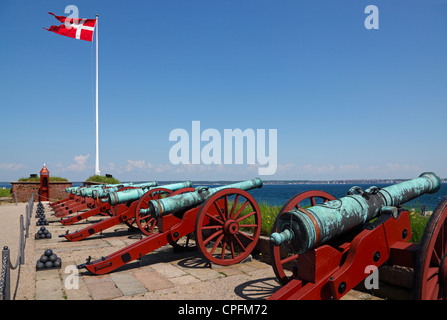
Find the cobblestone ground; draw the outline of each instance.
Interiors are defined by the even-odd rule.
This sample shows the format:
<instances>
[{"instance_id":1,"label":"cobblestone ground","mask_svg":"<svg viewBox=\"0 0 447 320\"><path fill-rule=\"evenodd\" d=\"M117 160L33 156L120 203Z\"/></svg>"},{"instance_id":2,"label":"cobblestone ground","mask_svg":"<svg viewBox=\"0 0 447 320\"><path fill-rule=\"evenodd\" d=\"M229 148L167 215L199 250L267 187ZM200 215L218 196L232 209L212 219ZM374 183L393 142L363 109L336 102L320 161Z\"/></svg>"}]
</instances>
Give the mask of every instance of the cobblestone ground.
<instances>
[{"instance_id":1,"label":"cobblestone ground","mask_svg":"<svg viewBox=\"0 0 447 320\"><path fill-rule=\"evenodd\" d=\"M60 223L58 218L54 217L49 206L45 203L45 215L50 224L46 228L53 234L51 239L34 240L34 235L41 226L36 226L35 212L32 216L25 252L25 263L21 268L16 300L102 300L106 299L129 300L239 300L266 299L280 288L270 265L254 259L232 266L220 266L209 264L198 251L179 253L175 253L170 245L162 247L142 257L141 261L133 261L111 273L104 275L93 275L82 269L78 275L75 266L84 263L90 255L94 260L112 253L140 240L142 236L137 233L129 233L126 225L118 225L106 230L100 235L93 235L81 241L72 242L57 236L80 229L107 217L95 216L70 226L65 226ZM0 245L10 247L13 263L18 249L19 225L19 216L25 212L25 204L19 203L19 205L7 204L0 206L0 214L7 223L0 226ZM50 249L62 259L62 267L58 269L36 271L35 264L46 249ZM347 300L368 300L377 298L365 293L352 291L343 298ZM18 268L11 273L11 291L14 292L18 272Z\"/></svg>"}]
</instances>

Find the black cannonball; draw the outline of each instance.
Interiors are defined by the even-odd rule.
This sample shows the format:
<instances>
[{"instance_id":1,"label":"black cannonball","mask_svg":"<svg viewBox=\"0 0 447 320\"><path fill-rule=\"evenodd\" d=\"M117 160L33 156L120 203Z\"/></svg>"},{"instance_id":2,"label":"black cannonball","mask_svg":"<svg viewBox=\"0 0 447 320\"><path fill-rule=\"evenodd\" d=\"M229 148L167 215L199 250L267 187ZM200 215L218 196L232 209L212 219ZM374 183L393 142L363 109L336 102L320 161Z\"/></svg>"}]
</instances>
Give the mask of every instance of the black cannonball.
<instances>
[{"instance_id":1,"label":"black cannonball","mask_svg":"<svg viewBox=\"0 0 447 320\"><path fill-rule=\"evenodd\" d=\"M40 239L40 236L37 232L35 235L35 239Z\"/></svg>"},{"instance_id":2,"label":"black cannonball","mask_svg":"<svg viewBox=\"0 0 447 320\"><path fill-rule=\"evenodd\" d=\"M57 259L58 258L56 254L53 253L50 257L49 255L49 261L50 261L54 263Z\"/></svg>"},{"instance_id":3,"label":"black cannonball","mask_svg":"<svg viewBox=\"0 0 447 320\"><path fill-rule=\"evenodd\" d=\"M48 257L52 255L53 253L54 252L50 249L46 249L48 250L45 250L44 254Z\"/></svg>"},{"instance_id":4,"label":"black cannonball","mask_svg":"<svg viewBox=\"0 0 447 320\"><path fill-rule=\"evenodd\" d=\"M38 230L37 234L38 233L40 235L42 235L44 232L42 230Z\"/></svg>"},{"instance_id":5,"label":"black cannonball","mask_svg":"<svg viewBox=\"0 0 447 320\"><path fill-rule=\"evenodd\" d=\"M43 229L43 234L48 234L49 232L46 228L44 231Z\"/></svg>"},{"instance_id":6,"label":"black cannonball","mask_svg":"<svg viewBox=\"0 0 447 320\"><path fill-rule=\"evenodd\" d=\"M36 226L40 226L41 225L41 221L40 220L36 222Z\"/></svg>"},{"instance_id":7,"label":"black cannonball","mask_svg":"<svg viewBox=\"0 0 447 320\"><path fill-rule=\"evenodd\" d=\"M43 269L45 266L45 264L39 261L37 261L36 268L38 270Z\"/></svg>"},{"instance_id":8,"label":"black cannonball","mask_svg":"<svg viewBox=\"0 0 447 320\"><path fill-rule=\"evenodd\" d=\"M48 232L48 233L44 235L46 238L50 239L52 237L51 233Z\"/></svg>"},{"instance_id":9,"label":"black cannonball","mask_svg":"<svg viewBox=\"0 0 447 320\"><path fill-rule=\"evenodd\" d=\"M61 267L61 260L59 257L53 264L53 266L58 268Z\"/></svg>"},{"instance_id":10,"label":"black cannonball","mask_svg":"<svg viewBox=\"0 0 447 320\"><path fill-rule=\"evenodd\" d=\"M40 230L45 231L47 229L45 227L41 227Z\"/></svg>"},{"instance_id":11,"label":"black cannonball","mask_svg":"<svg viewBox=\"0 0 447 320\"><path fill-rule=\"evenodd\" d=\"M48 261L48 256L44 255L43 254L40 258L40 262L45 263Z\"/></svg>"},{"instance_id":12,"label":"black cannonball","mask_svg":"<svg viewBox=\"0 0 447 320\"><path fill-rule=\"evenodd\" d=\"M48 261L45 263L45 268L52 268L54 264L52 263L54 262Z\"/></svg>"}]
</instances>

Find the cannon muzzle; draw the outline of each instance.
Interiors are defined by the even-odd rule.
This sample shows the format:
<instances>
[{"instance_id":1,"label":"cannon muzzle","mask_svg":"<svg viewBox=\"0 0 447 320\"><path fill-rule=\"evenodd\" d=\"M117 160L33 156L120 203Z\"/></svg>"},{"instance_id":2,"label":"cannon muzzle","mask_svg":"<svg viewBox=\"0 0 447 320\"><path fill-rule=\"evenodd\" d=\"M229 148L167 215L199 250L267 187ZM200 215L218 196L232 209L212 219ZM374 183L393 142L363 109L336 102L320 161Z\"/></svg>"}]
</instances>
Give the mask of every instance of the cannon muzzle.
<instances>
[{"instance_id":1,"label":"cannon muzzle","mask_svg":"<svg viewBox=\"0 0 447 320\"><path fill-rule=\"evenodd\" d=\"M244 190L248 190L256 188L261 188L263 183L259 177L255 179L249 180L214 188L203 187L197 187L194 192L190 192L158 200L153 200L149 201L147 209L143 209L140 211L143 215L148 213L154 218L158 218L167 214L173 214L186 211L202 203L215 193L221 190L231 188L235 188Z\"/></svg>"},{"instance_id":2,"label":"cannon muzzle","mask_svg":"<svg viewBox=\"0 0 447 320\"><path fill-rule=\"evenodd\" d=\"M441 179L433 173L423 173L417 178L383 188L371 187L364 191L357 187L352 188L347 196L307 208L294 209L278 216L277 232L271 234L270 241L277 246L284 244L290 252L301 254L346 232L365 223L385 211L396 215L395 208L424 194L437 192L441 186Z\"/></svg>"}]
</instances>

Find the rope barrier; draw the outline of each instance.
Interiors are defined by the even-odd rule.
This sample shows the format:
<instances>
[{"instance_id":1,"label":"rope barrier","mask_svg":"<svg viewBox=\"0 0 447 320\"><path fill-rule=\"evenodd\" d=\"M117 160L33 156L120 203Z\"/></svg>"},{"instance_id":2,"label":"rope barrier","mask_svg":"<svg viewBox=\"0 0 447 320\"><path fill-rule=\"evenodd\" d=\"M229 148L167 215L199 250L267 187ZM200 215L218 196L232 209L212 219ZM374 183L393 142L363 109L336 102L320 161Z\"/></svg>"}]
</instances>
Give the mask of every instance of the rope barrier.
<instances>
[{"instance_id":1,"label":"rope barrier","mask_svg":"<svg viewBox=\"0 0 447 320\"><path fill-rule=\"evenodd\" d=\"M0 278L0 300L10 300L10 270L14 270L18 268L17 280L16 285L14 292L13 299L15 299L19 283L21 268L20 266L25 263L25 253L26 239L29 235L29 227L34 205L34 192L30 198L26 207L26 211L25 215L26 219L25 223L23 215L20 215L20 224L19 247L16 262L14 265L11 263L10 256L10 249L6 246L4 247L2 253L2 262Z\"/></svg>"}]
</instances>

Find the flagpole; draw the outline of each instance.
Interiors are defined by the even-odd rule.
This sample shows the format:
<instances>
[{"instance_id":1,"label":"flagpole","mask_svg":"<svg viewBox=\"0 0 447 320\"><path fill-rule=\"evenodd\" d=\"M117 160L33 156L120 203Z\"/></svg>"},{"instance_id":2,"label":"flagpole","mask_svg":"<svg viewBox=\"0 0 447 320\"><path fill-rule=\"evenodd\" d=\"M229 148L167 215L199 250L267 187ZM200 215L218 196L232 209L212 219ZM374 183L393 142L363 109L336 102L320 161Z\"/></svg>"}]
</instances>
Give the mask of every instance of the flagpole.
<instances>
[{"instance_id":1,"label":"flagpole","mask_svg":"<svg viewBox=\"0 0 447 320\"><path fill-rule=\"evenodd\" d=\"M99 164L99 149L98 128L98 14L96 14L96 129L96 150L95 171L95 175L100 175Z\"/></svg>"}]
</instances>

